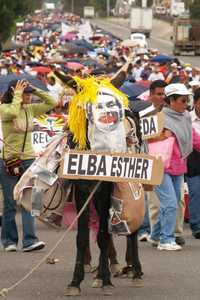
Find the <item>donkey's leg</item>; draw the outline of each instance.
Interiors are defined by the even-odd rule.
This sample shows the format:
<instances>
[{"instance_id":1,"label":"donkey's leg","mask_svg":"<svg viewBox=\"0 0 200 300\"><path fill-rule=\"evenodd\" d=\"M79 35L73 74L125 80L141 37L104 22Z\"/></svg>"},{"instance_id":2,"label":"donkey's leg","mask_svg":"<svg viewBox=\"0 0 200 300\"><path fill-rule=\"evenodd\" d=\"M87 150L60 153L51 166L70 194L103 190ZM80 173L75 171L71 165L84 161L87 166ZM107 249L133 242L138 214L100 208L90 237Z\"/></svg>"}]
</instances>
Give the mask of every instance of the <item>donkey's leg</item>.
<instances>
[{"instance_id":1,"label":"donkey's leg","mask_svg":"<svg viewBox=\"0 0 200 300\"><path fill-rule=\"evenodd\" d=\"M87 206L87 207L83 212L78 220L78 226L76 242L77 250L76 260L74 272L72 281L69 286L67 295L77 295L79 290L79 295L80 293L80 284L81 282L84 278L84 259L86 251L86 250L89 246L89 229L88 225L89 219L89 206ZM75 193L75 199L77 212L79 212L85 203L90 193L89 189L91 184L92 183L84 180L80 180L76 182Z\"/></svg>"},{"instance_id":2,"label":"donkey's leg","mask_svg":"<svg viewBox=\"0 0 200 300\"><path fill-rule=\"evenodd\" d=\"M136 287L141 287L143 286L142 275L143 275L142 268L139 258L138 243L138 233L137 231L133 233L129 236L129 237L131 241L132 262L133 280L133 285Z\"/></svg>"},{"instance_id":3,"label":"donkey's leg","mask_svg":"<svg viewBox=\"0 0 200 300\"><path fill-rule=\"evenodd\" d=\"M95 195L94 199L95 207L97 211L99 218L99 230L97 238L97 241L100 251L99 265L97 277L98 278L102 279L102 280L103 287L110 286L108 287L112 286L112 285L110 277L111 277L109 266L108 255L108 249L110 241L110 235L108 232L108 220L109 216L110 200L112 189L112 184L107 182L102 182L101 186L100 186ZM109 291L105 291L106 295L111 293Z\"/></svg>"},{"instance_id":4,"label":"donkey's leg","mask_svg":"<svg viewBox=\"0 0 200 300\"><path fill-rule=\"evenodd\" d=\"M113 240L113 237L111 236L108 248L108 254L110 265L110 269L113 276L115 277L119 276L119 275L121 271L120 265L117 258L117 254Z\"/></svg>"}]
</instances>

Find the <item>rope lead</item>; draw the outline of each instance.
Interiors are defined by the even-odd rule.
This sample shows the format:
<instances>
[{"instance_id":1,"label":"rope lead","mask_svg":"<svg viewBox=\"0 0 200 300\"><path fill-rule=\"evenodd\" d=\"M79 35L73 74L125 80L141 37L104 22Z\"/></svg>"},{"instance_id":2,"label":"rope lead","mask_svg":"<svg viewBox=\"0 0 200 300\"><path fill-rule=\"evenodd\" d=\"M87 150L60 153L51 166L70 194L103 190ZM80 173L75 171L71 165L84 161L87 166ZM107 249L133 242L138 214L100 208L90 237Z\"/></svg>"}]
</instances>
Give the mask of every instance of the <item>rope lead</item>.
<instances>
[{"instance_id":1,"label":"rope lead","mask_svg":"<svg viewBox=\"0 0 200 300\"><path fill-rule=\"evenodd\" d=\"M42 264L42 263L46 261L49 257L56 249L63 240L68 232L72 229L74 225L77 221L89 203L101 183L101 181L99 181L94 187L92 191L88 197L85 203L73 221L64 233L60 238L55 245L37 264L23 277L11 286L8 288L2 288L0 291L0 297L6 297L10 291L17 287L18 286L24 281L30 277L34 271L36 271Z\"/></svg>"}]
</instances>

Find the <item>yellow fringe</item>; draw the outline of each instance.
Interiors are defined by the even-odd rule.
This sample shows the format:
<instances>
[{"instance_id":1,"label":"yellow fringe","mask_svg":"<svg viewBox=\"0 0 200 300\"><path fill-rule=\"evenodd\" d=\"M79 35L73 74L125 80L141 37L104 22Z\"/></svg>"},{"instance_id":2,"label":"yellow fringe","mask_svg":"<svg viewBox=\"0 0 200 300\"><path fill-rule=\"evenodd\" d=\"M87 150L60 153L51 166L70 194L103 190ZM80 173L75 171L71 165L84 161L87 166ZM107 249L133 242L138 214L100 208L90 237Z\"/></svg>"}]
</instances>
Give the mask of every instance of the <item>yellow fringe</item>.
<instances>
[{"instance_id":1,"label":"yellow fringe","mask_svg":"<svg viewBox=\"0 0 200 300\"><path fill-rule=\"evenodd\" d=\"M97 95L100 88L106 88L110 89L123 105L123 106L128 107L128 99L126 95L112 85L109 80L105 79L98 80L98 78L90 77L86 79L81 79L78 77L74 77L78 87L78 90L76 94L72 99L69 109L69 130L73 133L75 142L78 143L79 149L85 149L86 147L87 132L86 127L86 118L85 107L86 103L90 103L95 104L97 100Z\"/></svg>"}]
</instances>

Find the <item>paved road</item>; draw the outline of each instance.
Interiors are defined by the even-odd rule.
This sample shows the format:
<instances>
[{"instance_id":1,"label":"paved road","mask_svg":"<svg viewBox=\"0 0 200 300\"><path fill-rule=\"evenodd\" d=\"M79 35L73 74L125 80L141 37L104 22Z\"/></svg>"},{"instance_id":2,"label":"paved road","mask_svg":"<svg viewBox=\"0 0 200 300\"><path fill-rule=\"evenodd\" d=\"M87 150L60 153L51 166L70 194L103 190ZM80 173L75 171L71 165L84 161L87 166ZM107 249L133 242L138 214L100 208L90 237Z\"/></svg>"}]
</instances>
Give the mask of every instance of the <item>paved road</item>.
<instances>
[{"instance_id":1,"label":"paved road","mask_svg":"<svg viewBox=\"0 0 200 300\"><path fill-rule=\"evenodd\" d=\"M170 36L172 36L172 27L170 24L163 21L158 20L154 19L153 22L153 28L151 37L149 41L149 44L151 48L156 48L163 53L167 54L172 55L172 51L173 45L170 39ZM129 20L127 19L117 18L112 18L108 19L99 19L92 21L93 23L106 30L109 31L118 37L122 39L126 39L130 37L130 33ZM200 57L190 56L179 56L178 58L186 63L191 63L193 66L200 67Z\"/></svg>"},{"instance_id":2,"label":"paved road","mask_svg":"<svg viewBox=\"0 0 200 300\"><path fill-rule=\"evenodd\" d=\"M186 300L200 300L200 286L199 282L200 274L200 262L199 255L200 241L192 238L189 229L185 228L186 244L183 251L177 252L163 252L153 248L149 244L140 242L140 253L144 274L144 282L145 286L142 288L133 288L129 279L112 279L115 286L112 297L109 297L110 300ZM75 232L70 232L62 243L55 252L54 257L58 258L59 262L54 265L44 263L32 276L14 290L8 294L7 300L65 300L64 290L71 278L75 255ZM53 247L64 231L58 233L49 229L44 224L38 223L38 234L47 244L46 249L36 253L23 253L19 251L16 253L10 253L0 252L0 288L8 287L22 277ZM79 299L84 300L109 299L101 295L101 289L91 289L92 275L87 273L86 278L82 286L82 295ZM115 245L117 246L120 263L124 264L124 254L125 238L115 238ZM98 252L95 244L92 242L93 262L94 266L97 261Z\"/></svg>"}]
</instances>

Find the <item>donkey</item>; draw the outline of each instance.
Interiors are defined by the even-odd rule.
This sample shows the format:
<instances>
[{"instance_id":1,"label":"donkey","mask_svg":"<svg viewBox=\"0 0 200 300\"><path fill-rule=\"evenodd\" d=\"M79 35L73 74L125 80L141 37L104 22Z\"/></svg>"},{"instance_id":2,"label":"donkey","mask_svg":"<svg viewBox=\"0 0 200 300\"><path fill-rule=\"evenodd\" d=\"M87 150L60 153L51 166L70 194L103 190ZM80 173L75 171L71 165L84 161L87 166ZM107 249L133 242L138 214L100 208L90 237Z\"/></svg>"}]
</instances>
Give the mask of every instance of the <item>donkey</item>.
<instances>
[{"instance_id":1,"label":"donkey","mask_svg":"<svg viewBox=\"0 0 200 300\"><path fill-rule=\"evenodd\" d=\"M91 150L104 151L127 152L127 145L126 136L123 124L124 114L124 109L119 99L123 98L118 90L109 84L99 89L97 93L97 98L98 105L94 105L90 103L84 103L87 117L87 140L86 147ZM113 183L102 181L93 198L94 203L99 219L99 230L97 236L97 243L100 250L99 264L97 274L97 278L102 284L103 293L106 295L111 295L113 286L111 280L111 273L109 268L108 249L111 237L108 231L109 212L111 205L111 196L113 192ZM84 259L86 251L89 246L89 229L88 225L89 219L89 207L87 207L78 220L78 229L76 243L77 251L75 267L72 281L68 286L65 295L70 296L76 296L81 294L80 285L84 278ZM126 258L129 266L131 265L134 279L138 278L141 279L142 273L141 265L138 254L137 231L130 233L127 239L127 251ZM75 180L75 200L77 212L79 212L89 196L92 188L97 182L86 180ZM65 84L69 87L73 88L76 93L84 94L84 88L81 84L79 87L77 81L72 77L68 75L64 75L55 70L55 75ZM70 149L76 147L78 142L74 143L74 138L73 133L68 145ZM86 94L90 97L88 89L92 88L87 82L87 89ZM134 135L138 134L139 130L134 130ZM78 98L78 104L80 107L80 98ZM74 117L69 117L71 122ZM112 82L116 84L116 79ZM96 80L93 85L97 85ZM76 121L78 116L75 115ZM80 135L78 131L77 136ZM135 124L133 119L132 123ZM121 74L119 73L120 79ZM80 83L80 78L78 81Z\"/></svg>"}]
</instances>

